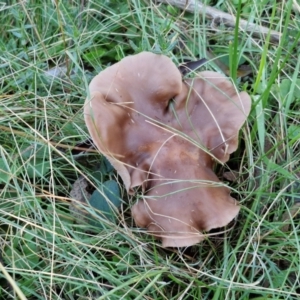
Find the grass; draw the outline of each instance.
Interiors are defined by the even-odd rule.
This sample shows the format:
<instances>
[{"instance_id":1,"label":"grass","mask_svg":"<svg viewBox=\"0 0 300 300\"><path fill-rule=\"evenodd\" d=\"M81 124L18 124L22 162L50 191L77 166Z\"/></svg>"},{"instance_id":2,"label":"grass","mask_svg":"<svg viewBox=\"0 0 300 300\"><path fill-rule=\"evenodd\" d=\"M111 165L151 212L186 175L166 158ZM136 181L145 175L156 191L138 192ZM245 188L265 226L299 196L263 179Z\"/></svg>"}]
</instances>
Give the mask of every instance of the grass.
<instances>
[{"instance_id":1,"label":"grass","mask_svg":"<svg viewBox=\"0 0 300 300\"><path fill-rule=\"evenodd\" d=\"M253 38L245 32L227 28L223 25L212 27L211 22L202 18L202 14L189 14L167 5L155 5L150 1L12 1L0 7L1 33L0 42L0 262L0 299L239 299L298 299L300 292L300 251L299 236L300 166L300 98L299 53L300 11L296 1L207 1L210 5L282 33L280 44L273 43L270 37ZM134 226L129 210L135 198L126 194L116 174L108 167L97 152L73 152L72 148L88 138L82 112L89 82L101 70L125 56L145 50L167 54L176 63L205 56L208 47L228 68L239 89L248 91L253 101L253 109L242 131L240 146L226 166L217 168L218 175L224 180L223 173L230 171L237 177L230 185L242 208L235 224L223 231L218 230L202 243L186 249L163 249L159 243ZM79 222L69 208L70 194L75 181L83 175L100 191L108 180L119 183L117 190L123 200L118 218L113 222L102 217L90 206L81 205L80 212L83 216ZM253 69L253 74L239 79L234 66L249 64ZM210 70L221 70L212 61L205 65ZM61 73L53 77L59 66Z\"/></svg>"}]
</instances>

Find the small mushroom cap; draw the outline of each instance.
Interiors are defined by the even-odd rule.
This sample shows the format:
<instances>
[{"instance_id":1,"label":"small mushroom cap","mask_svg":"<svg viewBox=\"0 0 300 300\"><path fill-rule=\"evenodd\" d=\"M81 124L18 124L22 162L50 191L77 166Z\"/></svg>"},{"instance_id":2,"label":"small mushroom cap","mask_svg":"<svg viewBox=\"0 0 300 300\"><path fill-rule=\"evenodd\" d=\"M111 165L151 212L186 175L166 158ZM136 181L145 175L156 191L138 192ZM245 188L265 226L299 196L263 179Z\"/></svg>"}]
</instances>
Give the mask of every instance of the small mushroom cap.
<instances>
[{"instance_id":1,"label":"small mushroom cap","mask_svg":"<svg viewBox=\"0 0 300 300\"><path fill-rule=\"evenodd\" d=\"M147 52L143 52L137 55L127 57L103 71L93 79L90 85L90 95L87 99L84 110L86 123L94 142L102 153L107 157L119 173L128 191L132 193L134 187L141 186L145 196L132 207L132 214L138 226L147 228L149 233L161 239L164 246L188 246L203 240L204 236L202 232L228 224L238 213L239 207L231 196L229 189L220 182L212 170L214 161L226 162L232 152L236 150L238 143L238 132L249 114L251 103L250 96L246 92L238 93L230 81L224 76L214 72L199 72L196 78L182 82L181 74L169 58Z\"/></svg>"},{"instance_id":2,"label":"small mushroom cap","mask_svg":"<svg viewBox=\"0 0 300 300\"><path fill-rule=\"evenodd\" d=\"M201 231L208 231L213 228L223 227L229 223L238 213L240 208L236 202L230 195L230 190L221 183L210 167L210 155L202 151L197 152L190 148L190 143L185 141L179 141L185 147L178 147L178 140L181 137L173 137L159 153L153 164L151 169L155 175L151 175L148 179L151 186L143 199L139 200L132 208L132 214L138 227L146 227L149 233L161 239L163 247L177 247L193 245L203 240L205 236Z\"/></svg>"},{"instance_id":3,"label":"small mushroom cap","mask_svg":"<svg viewBox=\"0 0 300 300\"><path fill-rule=\"evenodd\" d=\"M224 75L210 71L205 71L197 74L197 78L185 80L182 91L175 99L177 105L176 109L182 111L184 106L188 109L188 113L184 113L181 118L179 118L185 131L190 131L190 136L204 145L217 160L223 163L228 161L230 154L234 152L238 146L238 133L245 121L251 109L251 99L246 92L238 93L234 86Z\"/></svg>"}]
</instances>

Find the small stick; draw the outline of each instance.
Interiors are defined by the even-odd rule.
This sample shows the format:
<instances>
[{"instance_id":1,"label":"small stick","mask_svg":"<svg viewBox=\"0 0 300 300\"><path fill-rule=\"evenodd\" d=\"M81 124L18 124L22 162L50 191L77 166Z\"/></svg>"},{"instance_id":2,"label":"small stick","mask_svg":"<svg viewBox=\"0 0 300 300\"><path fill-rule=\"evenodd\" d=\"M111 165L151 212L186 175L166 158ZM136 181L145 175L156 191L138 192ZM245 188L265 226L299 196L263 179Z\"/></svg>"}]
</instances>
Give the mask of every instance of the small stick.
<instances>
[{"instance_id":1,"label":"small stick","mask_svg":"<svg viewBox=\"0 0 300 300\"><path fill-rule=\"evenodd\" d=\"M229 27L235 27L236 18L230 14L221 11L209 6L205 5L199 1L191 0L157 0L155 1L175 6L185 11L192 12L198 11L199 13L203 13L206 17L213 20L213 22L219 23L223 22L223 24ZM271 41L279 43L282 34L278 32L257 24L251 23L245 20L240 19L239 24L240 29L244 31L248 32L254 35L254 36L261 37L261 35L266 36L270 33Z\"/></svg>"}]
</instances>

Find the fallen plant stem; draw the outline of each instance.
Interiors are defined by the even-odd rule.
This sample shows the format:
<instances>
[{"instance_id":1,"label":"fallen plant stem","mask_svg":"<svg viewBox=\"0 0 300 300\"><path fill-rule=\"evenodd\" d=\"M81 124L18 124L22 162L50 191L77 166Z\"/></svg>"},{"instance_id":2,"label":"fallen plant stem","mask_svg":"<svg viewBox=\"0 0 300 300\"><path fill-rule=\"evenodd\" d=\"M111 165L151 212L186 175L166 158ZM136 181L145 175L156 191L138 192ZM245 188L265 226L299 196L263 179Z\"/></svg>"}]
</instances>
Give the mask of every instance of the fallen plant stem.
<instances>
[{"instance_id":1,"label":"fallen plant stem","mask_svg":"<svg viewBox=\"0 0 300 300\"><path fill-rule=\"evenodd\" d=\"M204 4L198 1L192 0L157 0L157 2L163 3L175 6L181 9L192 13L197 12L204 14L207 19L212 19L214 23L223 23L225 26L234 28L236 24L236 17L228 13L223 12L210 6ZM271 41L279 43L282 35L281 33L270 29L260 25L252 23L242 19L239 19L239 25L240 29L247 32L252 34L252 35L257 37L261 37L261 35L266 36L270 34Z\"/></svg>"}]
</instances>

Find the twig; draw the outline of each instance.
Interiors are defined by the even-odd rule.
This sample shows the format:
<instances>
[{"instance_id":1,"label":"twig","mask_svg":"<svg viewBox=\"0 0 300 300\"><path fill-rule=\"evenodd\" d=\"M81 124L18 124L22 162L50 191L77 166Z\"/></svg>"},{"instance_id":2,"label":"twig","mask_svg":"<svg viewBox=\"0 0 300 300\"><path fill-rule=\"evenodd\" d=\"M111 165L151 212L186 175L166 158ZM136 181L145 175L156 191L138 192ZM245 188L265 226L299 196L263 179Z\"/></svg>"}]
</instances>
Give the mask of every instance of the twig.
<instances>
[{"instance_id":1,"label":"twig","mask_svg":"<svg viewBox=\"0 0 300 300\"><path fill-rule=\"evenodd\" d=\"M214 8L206 5L198 1L192 0L156 0L159 2L172 5L182 9L186 11L194 13L195 11L204 14L207 18L211 19L215 22L219 23L223 22L223 24L229 27L235 27L235 23L236 19L235 17L227 13L225 13ZM245 20L240 19L239 26L241 30L248 32L256 36L261 37L261 35L266 36L270 33L271 41L279 43L282 34L278 32L257 24L251 23Z\"/></svg>"}]
</instances>

